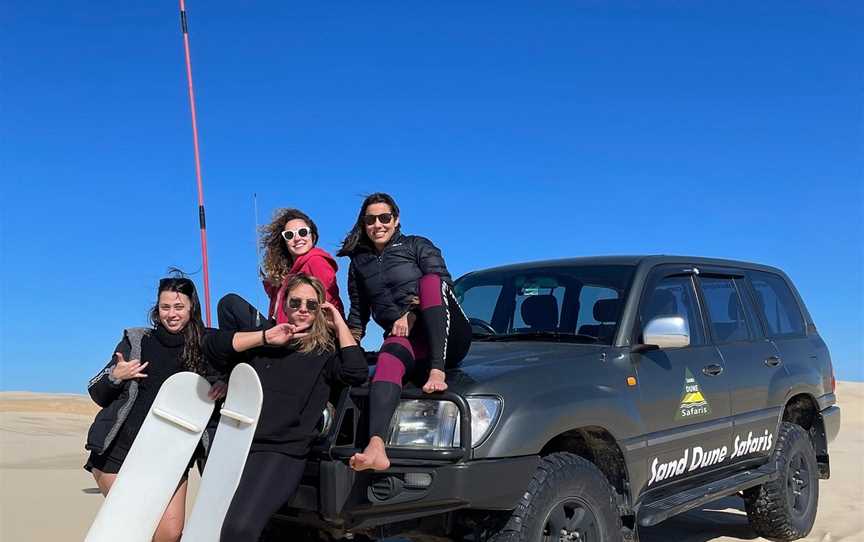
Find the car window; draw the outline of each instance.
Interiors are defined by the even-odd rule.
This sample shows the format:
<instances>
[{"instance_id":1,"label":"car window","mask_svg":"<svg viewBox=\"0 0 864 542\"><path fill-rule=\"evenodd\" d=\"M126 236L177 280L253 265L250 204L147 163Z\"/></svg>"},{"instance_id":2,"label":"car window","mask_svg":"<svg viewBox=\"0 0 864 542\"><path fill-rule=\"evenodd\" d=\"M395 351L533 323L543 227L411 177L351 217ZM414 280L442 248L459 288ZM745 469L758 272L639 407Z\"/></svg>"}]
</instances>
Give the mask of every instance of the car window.
<instances>
[{"instance_id":1,"label":"car window","mask_svg":"<svg viewBox=\"0 0 864 542\"><path fill-rule=\"evenodd\" d=\"M699 280L708 314L710 326L714 340L719 343L749 340L750 336L742 302L733 280L728 278L703 277Z\"/></svg>"},{"instance_id":2,"label":"car window","mask_svg":"<svg viewBox=\"0 0 864 542\"><path fill-rule=\"evenodd\" d=\"M643 328L652 319L665 316L680 316L687 322L690 333L690 345L699 345L705 343L701 319L699 313L692 282L691 276L674 276L662 279L647 292L640 305L639 319Z\"/></svg>"},{"instance_id":3,"label":"car window","mask_svg":"<svg viewBox=\"0 0 864 542\"><path fill-rule=\"evenodd\" d=\"M757 308L767 325L770 335L774 337L783 336L803 335L805 329L803 317L794 295L783 278L773 273L753 272L748 273L755 294Z\"/></svg>"},{"instance_id":4,"label":"car window","mask_svg":"<svg viewBox=\"0 0 864 542\"><path fill-rule=\"evenodd\" d=\"M561 319L561 310L563 306L564 287L546 287L529 285L522 288L517 292L515 310L513 316L513 322L512 329L521 330L537 327L534 322L528 323L524 321L523 315L526 311L522 304L527 302L531 305L540 304L547 308L548 316L547 321L541 327L546 331L556 331Z\"/></svg>"},{"instance_id":5,"label":"car window","mask_svg":"<svg viewBox=\"0 0 864 542\"><path fill-rule=\"evenodd\" d=\"M498 284L480 285L464 292L460 301L464 312L474 318L476 318L488 323L492 321L494 310L502 289L502 285Z\"/></svg>"}]
</instances>

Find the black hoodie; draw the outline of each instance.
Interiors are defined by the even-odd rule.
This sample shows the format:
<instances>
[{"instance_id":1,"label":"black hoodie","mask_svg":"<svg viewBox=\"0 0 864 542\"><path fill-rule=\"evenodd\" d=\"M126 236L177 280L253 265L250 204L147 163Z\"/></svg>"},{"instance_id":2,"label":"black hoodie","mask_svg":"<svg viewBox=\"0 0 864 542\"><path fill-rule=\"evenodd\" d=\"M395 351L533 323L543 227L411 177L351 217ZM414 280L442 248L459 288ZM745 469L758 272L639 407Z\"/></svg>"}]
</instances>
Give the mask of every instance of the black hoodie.
<instances>
[{"instance_id":1,"label":"black hoodie","mask_svg":"<svg viewBox=\"0 0 864 542\"><path fill-rule=\"evenodd\" d=\"M258 374L264 392L262 410L250 451L275 451L294 456L303 456L307 453L333 384L359 386L366 382L368 375L368 366L362 349L358 346L350 346L331 352L302 353L291 347L266 346L239 353L232 346L234 332L220 331L206 337L203 343L204 356L219 370L228 370L229 366L241 362L249 363Z\"/></svg>"}]
</instances>

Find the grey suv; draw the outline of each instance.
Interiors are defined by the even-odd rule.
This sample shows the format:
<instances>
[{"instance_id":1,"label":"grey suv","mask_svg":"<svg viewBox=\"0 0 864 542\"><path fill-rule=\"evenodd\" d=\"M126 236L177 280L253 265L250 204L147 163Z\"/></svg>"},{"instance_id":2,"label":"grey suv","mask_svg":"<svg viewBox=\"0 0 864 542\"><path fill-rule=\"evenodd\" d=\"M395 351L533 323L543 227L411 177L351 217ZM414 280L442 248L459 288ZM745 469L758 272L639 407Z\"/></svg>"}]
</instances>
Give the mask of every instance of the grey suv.
<instances>
[{"instance_id":1,"label":"grey suv","mask_svg":"<svg viewBox=\"0 0 864 542\"><path fill-rule=\"evenodd\" d=\"M468 273L454 286L475 331L470 355L448 375L449 392L429 396L409 387L392 422L388 445L393 466L387 471L354 473L345 460L366 442L366 389L344 390L332 399L335 407L320 435L298 496L274 518L269 537L315 535L489 540L594 542L638 539L638 530L721 497L742 494L751 526L761 536L788 541L805 536L813 526L819 495L818 480L830 475L828 444L839 432L840 414L834 394L835 384L828 350L795 288L782 271L762 265L715 259L663 256L581 258L520 264Z\"/></svg>"}]
</instances>

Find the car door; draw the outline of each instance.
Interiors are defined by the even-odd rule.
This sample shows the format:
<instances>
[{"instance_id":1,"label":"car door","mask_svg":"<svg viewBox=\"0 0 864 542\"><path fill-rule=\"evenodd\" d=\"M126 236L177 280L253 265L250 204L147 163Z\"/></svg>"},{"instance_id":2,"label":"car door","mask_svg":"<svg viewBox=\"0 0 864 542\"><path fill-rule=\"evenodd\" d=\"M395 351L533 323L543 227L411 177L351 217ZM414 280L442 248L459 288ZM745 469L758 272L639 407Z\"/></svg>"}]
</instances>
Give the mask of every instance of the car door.
<instances>
[{"instance_id":1,"label":"car door","mask_svg":"<svg viewBox=\"0 0 864 542\"><path fill-rule=\"evenodd\" d=\"M781 407L769 402L769 391L772 387L772 382L784 377L778 352L773 342L766 338L752 304L742 272L731 269L703 269L697 279L699 293L705 312L710 338L720 353L726 370L730 394L733 432L730 451L728 458L730 464L751 459L759 459L769 454L773 447Z\"/></svg>"},{"instance_id":2,"label":"car door","mask_svg":"<svg viewBox=\"0 0 864 542\"><path fill-rule=\"evenodd\" d=\"M631 354L636 371L641 396L638 407L645 432L645 456L648 462L644 480L634 480L638 492L661 487L670 482L701 474L728 459L731 427L729 392L723 361L716 347L708 341L691 271L682 273L682 266L665 266L653 270L646 281L639 307L633 344L643 343L641 330L651 319L664 316L680 316L688 323L691 343L686 347L646 350Z\"/></svg>"}]
</instances>

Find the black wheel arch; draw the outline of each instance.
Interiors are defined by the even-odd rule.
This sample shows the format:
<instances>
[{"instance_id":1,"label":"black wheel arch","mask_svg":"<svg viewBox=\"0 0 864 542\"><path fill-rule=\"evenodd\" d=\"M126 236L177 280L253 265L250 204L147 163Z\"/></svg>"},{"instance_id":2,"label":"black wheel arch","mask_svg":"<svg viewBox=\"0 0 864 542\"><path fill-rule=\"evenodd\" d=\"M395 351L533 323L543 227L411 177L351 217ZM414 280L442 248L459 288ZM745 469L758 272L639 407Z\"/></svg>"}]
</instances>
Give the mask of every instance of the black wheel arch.
<instances>
[{"instance_id":1,"label":"black wheel arch","mask_svg":"<svg viewBox=\"0 0 864 542\"><path fill-rule=\"evenodd\" d=\"M802 427L807 433L810 438L816 456L819 469L819 477L826 480L830 475L830 466L828 450L828 443L824 421L820 412L817 399L808 393L800 393L793 396L786 402L780 422L788 422Z\"/></svg>"}]
</instances>

